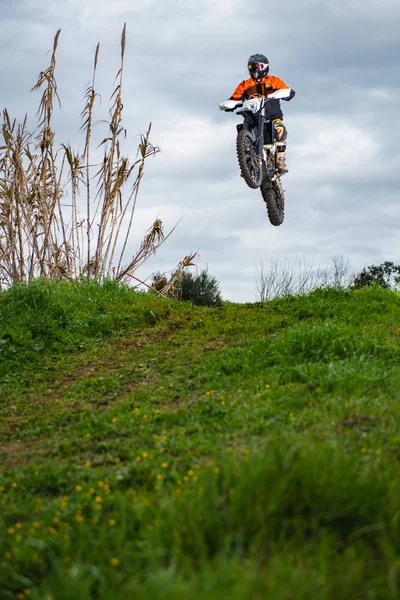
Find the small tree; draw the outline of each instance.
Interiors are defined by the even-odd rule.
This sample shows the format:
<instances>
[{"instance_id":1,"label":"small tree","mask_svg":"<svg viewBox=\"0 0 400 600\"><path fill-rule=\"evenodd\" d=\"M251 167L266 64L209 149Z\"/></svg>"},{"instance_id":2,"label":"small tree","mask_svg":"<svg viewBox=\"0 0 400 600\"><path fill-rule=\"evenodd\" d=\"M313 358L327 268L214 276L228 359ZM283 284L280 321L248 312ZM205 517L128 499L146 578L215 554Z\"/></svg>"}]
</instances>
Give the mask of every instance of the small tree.
<instances>
[{"instance_id":1,"label":"small tree","mask_svg":"<svg viewBox=\"0 0 400 600\"><path fill-rule=\"evenodd\" d=\"M151 291L175 298L179 300L189 301L198 306L206 306L215 307L222 306L222 300L217 279L209 274L207 269L203 269L199 273L194 275L191 271L173 271L168 281L164 274L159 273L155 273L152 278L152 282Z\"/></svg>"},{"instance_id":2,"label":"small tree","mask_svg":"<svg viewBox=\"0 0 400 600\"><path fill-rule=\"evenodd\" d=\"M354 278L354 288L357 289L369 286L378 286L387 289L399 289L400 283L400 265L394 265L394 262L387 261L377 266L372 265L362 269L362 271Z\"/></svg>"}]
</instances>

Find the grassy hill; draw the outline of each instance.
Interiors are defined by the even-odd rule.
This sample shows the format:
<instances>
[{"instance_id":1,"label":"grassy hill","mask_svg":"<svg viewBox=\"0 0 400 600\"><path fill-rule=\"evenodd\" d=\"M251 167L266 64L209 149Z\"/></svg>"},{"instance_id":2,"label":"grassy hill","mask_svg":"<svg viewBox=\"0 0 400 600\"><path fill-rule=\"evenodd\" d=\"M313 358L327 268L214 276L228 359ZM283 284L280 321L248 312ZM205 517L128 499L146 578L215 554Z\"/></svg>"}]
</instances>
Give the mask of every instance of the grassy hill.
<instances>
[{"instance_id":1,"label":"grassy hill","mask_svg":"<svg viewBox=\"0 0 400 600\"><path fill-rule=\"evenodd\" d=\"M375 288L354 291L318 290L305 297L292 297L261 304L226 304L220 309L201 308L139 293L114 284L76 283L38 281L28 286L16 286L0 295L0 598L49 600L178 599L293 600L400 599L400 298L397 293Z\"/></svg>"}]
</instances>

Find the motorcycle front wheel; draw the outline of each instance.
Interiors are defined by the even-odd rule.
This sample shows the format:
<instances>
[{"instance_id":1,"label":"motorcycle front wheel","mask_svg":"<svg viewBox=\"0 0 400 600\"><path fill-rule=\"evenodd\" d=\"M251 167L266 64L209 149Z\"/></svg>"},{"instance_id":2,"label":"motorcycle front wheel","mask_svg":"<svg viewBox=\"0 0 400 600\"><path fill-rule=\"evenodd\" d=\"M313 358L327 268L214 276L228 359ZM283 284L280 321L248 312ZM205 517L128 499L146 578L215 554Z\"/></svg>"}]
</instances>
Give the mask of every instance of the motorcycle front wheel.
<instances>
[{"instance_id":1,"label":"motorcycle front wheel","mask_svg":"<svg viewBox=\"0 0 400 600\"><path fill-rule=\"evenodd\" d=\"M253 189L256 189L260 187L262 181L263 175L262 161L257 156L255 141L251 132L245 129L241 129L238 133L236 143L238 161L239 163L241 174L248 186Z\"/></svg>"},{"instance_id":2,"label":"motorcycle front wheel","mask_svg":"<svg viewBox=\"0 0 400 600\"><path fill-rule=\"evenodd\" d=\"M282 225L284 218L284 212L285 204L284 191L279 179L275 182L264 180L260 189L262 197L266 204L269 220L272 225L277 226Z\"/></svg>"}]
</instances>

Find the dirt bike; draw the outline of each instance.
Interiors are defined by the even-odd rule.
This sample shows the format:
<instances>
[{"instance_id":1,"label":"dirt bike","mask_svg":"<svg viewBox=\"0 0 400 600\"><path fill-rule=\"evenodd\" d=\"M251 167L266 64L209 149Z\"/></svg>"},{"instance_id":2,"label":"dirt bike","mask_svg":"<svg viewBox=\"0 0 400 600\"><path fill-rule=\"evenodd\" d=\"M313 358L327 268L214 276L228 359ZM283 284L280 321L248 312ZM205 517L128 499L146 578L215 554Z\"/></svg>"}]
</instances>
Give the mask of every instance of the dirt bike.
<instances>
[{"instance_id":1,"label":"dirt bike","mask_svg":"<svg viewBox=\"0 0 400 600\"><path fill-rule=\"evenodd\" d=\"M274 227L283 224L285 203L284 190L281 183L279 170L276 165L276 145L274 125L271 120L265 118L265 108L269 99L278 98L285 98L290 90L283 89L274 92L267 97L254 96L247 100L241 101L228 100L220 104L220 109L229 112L234 112L244 118L243 123L237 125L237 137L236 141L237 155L242 177L250 188L255 189L260 188L261 194L266 204L269 220Z\"/></svg>"}]
</instances>

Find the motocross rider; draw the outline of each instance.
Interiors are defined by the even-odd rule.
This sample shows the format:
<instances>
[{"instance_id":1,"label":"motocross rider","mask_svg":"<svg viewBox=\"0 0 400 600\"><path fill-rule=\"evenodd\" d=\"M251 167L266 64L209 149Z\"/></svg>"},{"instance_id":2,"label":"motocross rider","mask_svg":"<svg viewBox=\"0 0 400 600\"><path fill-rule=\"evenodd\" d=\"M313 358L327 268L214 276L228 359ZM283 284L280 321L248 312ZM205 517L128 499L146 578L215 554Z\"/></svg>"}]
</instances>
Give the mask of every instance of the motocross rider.
<instances>
[{"instance_id":1,"label":"motocross rider","mask_svg":"<svg viewBox=\"0 0 400 600\"><path fill-rule=\"evenodd\" d=\"M295 91L287 86L280 78L269 74L269 62L266 56L262 54L252 54L248 60L248 69L250 78L241 82L235 90L229 100L223 102L219 105L221 110L233 110L236 106L238 102L249 98L254 95L269 96L270 100L266 105L266 118L273 121L275 132L275 138L277 142L277 152L276 156L278 169L281 174L287 173L288 169L286 163L286 147L287 131L285 126L282 121L283 115L280 104L280 99L288 101L292 99L295 95Z\"/></svg>"}]
</instances>

